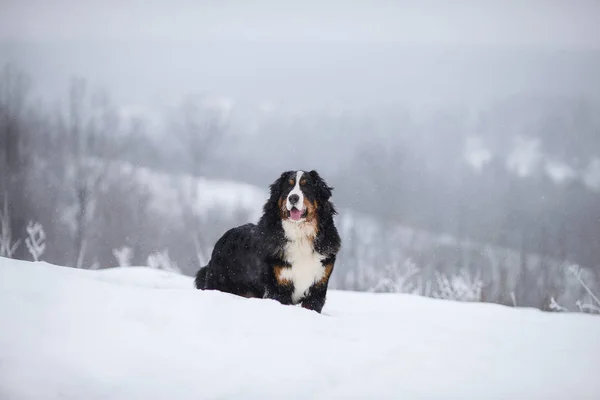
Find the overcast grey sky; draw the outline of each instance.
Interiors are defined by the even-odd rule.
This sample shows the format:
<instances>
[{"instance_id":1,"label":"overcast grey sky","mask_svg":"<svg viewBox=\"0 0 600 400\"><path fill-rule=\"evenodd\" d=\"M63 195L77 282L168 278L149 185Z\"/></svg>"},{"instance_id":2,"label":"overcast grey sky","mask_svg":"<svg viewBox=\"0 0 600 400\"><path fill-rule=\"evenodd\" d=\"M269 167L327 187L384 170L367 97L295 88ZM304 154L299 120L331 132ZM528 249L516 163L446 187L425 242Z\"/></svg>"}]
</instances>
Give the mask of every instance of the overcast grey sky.
<instances>
[{"instance_id":1,"label":"overcast grey sky","mask_svg":"<svg viewBox=\"0 0 600 400\"><path fill-rule=\"evenodd\" d=\"M600 0L502 0L372 1L310 0L296 1L278 0L162 1L154 0L0 0L0 64L11 62L33 77L35 91L47 99L63 98L70 78L75 75L83 76L95 87L106 89L116 103L127 109L153 109L176 104L188 93L209 93L231 99L237 104L285 104L295 111L302 108L377 107L393 104L409 104L415 107L448 103L456 105L478 104L521 93L599 96L596 89L600 74ZM581 49L593 51L556 51L562 49Z\"/></svg>"},{"instance_id":2,"label":"overcast grey sky","mask_svg":"<svg viewBox=\"0 0 600 400\"><path fill-rule=\"evenodd\" d=\"M87 40L140 39L183 40L292 40L395 41L419 44L463 44L544 46L595 49L600 48L600 0L567 0L441 1L374 1L310 0L297 1L265 0L175 1L93 0L0 0L0 39L47 41L70 39Z\"/></svg>"}]
</instances>

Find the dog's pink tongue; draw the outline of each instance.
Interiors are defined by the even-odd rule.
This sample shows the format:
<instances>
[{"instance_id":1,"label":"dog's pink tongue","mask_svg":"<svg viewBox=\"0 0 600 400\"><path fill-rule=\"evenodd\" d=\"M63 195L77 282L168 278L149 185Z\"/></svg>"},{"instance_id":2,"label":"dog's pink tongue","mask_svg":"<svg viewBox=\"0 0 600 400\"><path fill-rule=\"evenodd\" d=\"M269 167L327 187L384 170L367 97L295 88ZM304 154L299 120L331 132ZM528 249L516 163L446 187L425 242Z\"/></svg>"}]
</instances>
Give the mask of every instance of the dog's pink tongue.
<instances>
[{"instance_id":1,"label":"dog's pink tongue","mask_svg":"<svg viewBox=\"0 0 600 400\"><path fill-rule=\"evenodd\" d=\"M290 211L290 215L291 219L296 221L300 220L303 212L295 208Z\"/></svg>"}]
</instances>

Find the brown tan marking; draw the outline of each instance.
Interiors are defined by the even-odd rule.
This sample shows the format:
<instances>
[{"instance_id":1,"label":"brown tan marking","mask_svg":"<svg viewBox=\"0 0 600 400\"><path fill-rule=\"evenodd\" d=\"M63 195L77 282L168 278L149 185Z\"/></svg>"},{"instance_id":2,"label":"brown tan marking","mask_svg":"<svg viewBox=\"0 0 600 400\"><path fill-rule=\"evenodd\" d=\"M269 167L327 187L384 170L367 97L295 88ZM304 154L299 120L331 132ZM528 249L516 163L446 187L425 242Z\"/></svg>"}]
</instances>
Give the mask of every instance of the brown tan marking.
<instances>
[{"instance_id":1,"label":"brown tan marking","mask_svg":"<svg viewBox=\"0 0 600 400\"><path fill-rule=\"evenodd\" d=\"M276 279L279 284L284 285L288 285L292 283L288 278L282 276L282 270L285 268L289 268L287 267L279 266L275 266L274 269L274 274Z\"/></svg>"},{"instance_id":2,"label":"brown tan marking","mask_svg":"<svg viewBox=\"0 0 600 400\"><path fill-rule=\"evenodd\" d=\"M286 200L284 197L280 197L278 201L279 210L280 212L280 216L282 219L287 218L288 214L288 211L285 205Z\"/></svg>"},{"instance_id":3,"label":"brown tan marking","mask_svg":"<svg viewBox=\"0 0 600 400\"><path fill-rule=\"evenodd\" d=\"M327 283L332 272L333 268L333 264L327 264L323 267L325 268L325 273L321 280L319 280L318 284L322 285Z\"/></svg>"},{"instance_id":4,"label":"brown tan marking","mask_svg":"<svg viewBox=\"0 0 600 400\"><path fill-rule=\"evenodd\" d=\"M316 218L317 203L316 202L310 202L305 196L303 203L304 207L307 211L306 221L311 221Z\"/></svg>"}]
</instances>

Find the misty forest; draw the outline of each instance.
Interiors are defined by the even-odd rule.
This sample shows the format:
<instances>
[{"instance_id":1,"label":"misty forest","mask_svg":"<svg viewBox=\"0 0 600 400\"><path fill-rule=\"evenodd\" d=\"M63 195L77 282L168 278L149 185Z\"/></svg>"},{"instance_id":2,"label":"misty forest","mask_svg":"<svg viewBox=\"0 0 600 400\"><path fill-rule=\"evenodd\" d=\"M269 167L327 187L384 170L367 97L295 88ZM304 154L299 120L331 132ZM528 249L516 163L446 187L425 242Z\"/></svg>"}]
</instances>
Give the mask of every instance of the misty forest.
<instances>
[{"instance_id":1,"label":"misty forest","mask_svg":"<svg viewBox=\"0 0 600 400\"><path fill-rule=\"evenodd\" d=\"M100 69L116 71L111 85L92 65L101 63L101 52L78 53L71 69L55 72L63 53L54 48L55 61L43 64L39 49L7 48L0 79L0 256L89 269L142 265L194 274L209 259L213 244L228 228L258 219L269 185L286 169L317 169L334 189L333 200L339 213L336 219L343 243L331 284L333 289L380 292L403 292L439 298L487 302L552 311L599 312L600 274L600 110L598 94L600 63L599 53L530 51L525 53L473 50L469 57L431 49L431 53L392 46L372 49L330 45L320 55L300 46L277 49L282 58L268 58L271 49L257 48L172 51L159 67L142 48L137 62L123 49ZM249 78L242 94L227 89L243 83L218 86L230 76ZM194 52L193 62L182 67L176 60L187 56ZM315 56L321 67L306 68ZM142 82L159 81L151 91ZM184 88L179 92L169 91L169 85ZM331 93L341 94L342 101L334 101Z\"/></svg>"}]
</instances>

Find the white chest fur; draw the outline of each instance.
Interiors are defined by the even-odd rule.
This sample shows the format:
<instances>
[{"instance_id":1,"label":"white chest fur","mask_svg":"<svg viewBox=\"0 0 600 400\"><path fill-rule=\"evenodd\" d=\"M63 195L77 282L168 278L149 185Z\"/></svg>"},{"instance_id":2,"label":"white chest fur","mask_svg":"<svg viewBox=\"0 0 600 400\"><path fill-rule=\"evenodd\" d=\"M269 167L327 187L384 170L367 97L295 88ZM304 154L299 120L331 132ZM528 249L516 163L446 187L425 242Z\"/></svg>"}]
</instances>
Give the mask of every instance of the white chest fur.
<instances>
[{"instance_id":1,"label":"white chest fur","mask_svg":"<svg viewBox=\"0 0 600 400\"><path fill-rule=\"evenodd\" d=\"M291 264L291 268L286 268L281 271L281 278L292 281L294 287L294 291L292 295L292 301L295 303L302 299L309 288L316 282L320 281L325 276L325 269L320 262L325 258L313 250L313 241L309 238L314 237L314 225L305 223L298 223L291 221L283 221L283 226L286 237L289 241L285 247L285 258L287 262Z\"/></svg>"}]
</instances>

